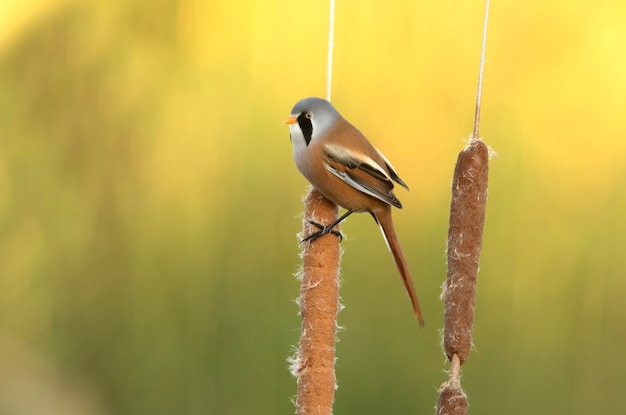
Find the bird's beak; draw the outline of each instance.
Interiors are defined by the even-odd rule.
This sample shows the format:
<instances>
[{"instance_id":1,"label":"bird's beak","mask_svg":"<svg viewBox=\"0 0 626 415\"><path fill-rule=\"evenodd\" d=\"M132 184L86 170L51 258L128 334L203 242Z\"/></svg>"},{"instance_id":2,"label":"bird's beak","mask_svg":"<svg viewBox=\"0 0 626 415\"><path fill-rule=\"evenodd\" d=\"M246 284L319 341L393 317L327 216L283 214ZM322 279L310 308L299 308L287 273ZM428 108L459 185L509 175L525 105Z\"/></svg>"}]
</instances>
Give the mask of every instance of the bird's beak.
<instances>
[{"instance_id":1,"label":"bird's beak","mask_svg":"<svg viewBox=\"0 0 626 415\"><path fill-rule=\"evenodd\" d=\"M298 122L298 121L295 117L291 116L290 116L282 123L285 124L294 124Z\"/></svg>"}]
</instances>

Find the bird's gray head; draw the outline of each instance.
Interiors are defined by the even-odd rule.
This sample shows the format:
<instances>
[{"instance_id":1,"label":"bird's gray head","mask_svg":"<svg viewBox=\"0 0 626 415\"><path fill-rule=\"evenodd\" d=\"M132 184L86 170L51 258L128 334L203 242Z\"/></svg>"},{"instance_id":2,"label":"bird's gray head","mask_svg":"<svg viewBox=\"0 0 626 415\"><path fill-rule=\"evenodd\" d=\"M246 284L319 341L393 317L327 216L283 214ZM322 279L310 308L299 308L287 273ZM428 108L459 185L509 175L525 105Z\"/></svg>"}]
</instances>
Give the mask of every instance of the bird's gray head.
<instances>
[{"instance_id":1,"label":"bird's gray head","mask_svg":"<svg viewBox=\"0 0 626 415\"><path fill-rule=\"evenodd\" d=\"M292 140L301 136L308 147L311 140L324 134L341 116L329 101L320 98L310 97L301 100L293 107L290 118L286 122L290 124L290 129Z\"/></svg>"}]
</instances>

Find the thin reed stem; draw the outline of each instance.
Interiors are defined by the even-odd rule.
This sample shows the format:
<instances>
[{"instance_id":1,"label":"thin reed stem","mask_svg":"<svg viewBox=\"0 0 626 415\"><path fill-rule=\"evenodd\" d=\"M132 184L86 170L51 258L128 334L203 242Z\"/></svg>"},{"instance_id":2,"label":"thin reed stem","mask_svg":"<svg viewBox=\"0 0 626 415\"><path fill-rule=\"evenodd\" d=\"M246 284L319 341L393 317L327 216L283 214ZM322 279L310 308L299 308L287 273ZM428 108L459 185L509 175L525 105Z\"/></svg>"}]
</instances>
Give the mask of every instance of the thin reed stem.
<instances>
[{"instance_id":1,"label":"thin reed stem","mask_svg":"<svg viewBox=\"0 0 626 415\"><path fill-rule=\"evenodd\" d=\"M490 1L486 0L485 14L484 16L483 33L481 49L479 72L477 91L476 100L473 132L471 138L478 139L479 137L479 132L481 108L482 94L483 81L485 58L486 43Z\"/></svg>"},{"instance_id":2,"label":"thin reed stem","mask_svg":"<svg viewBox=\"0 0 626 415\"><path fill-rule=\"evenodd\" d=\"M333 62L334 38L335 7L335 0L330 0L330 4L329 6L330 10L329 15L329 33L328 37L327 60L327 73L326 96L326 100L331 101L332 76Z\"/></svg>"}]
</instances>

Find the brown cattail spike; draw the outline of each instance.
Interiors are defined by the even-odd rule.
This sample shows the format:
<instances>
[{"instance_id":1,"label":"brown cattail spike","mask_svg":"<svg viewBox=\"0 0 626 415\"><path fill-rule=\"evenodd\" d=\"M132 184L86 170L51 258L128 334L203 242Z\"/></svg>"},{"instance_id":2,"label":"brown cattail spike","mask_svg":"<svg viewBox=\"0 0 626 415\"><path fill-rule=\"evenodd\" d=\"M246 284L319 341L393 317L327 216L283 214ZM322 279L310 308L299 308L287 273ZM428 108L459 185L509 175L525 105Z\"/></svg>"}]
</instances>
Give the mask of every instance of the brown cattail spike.
<instances>
[{"instance_id":1,"label":"brown cattail spike","mask_svg":"<svg viewBox=\"0 0 626 415\"><path fill-rule=\"evenodd\" d=\"M447 252L448 271L444 289L444 329L443 338L445 352L450 360L455 353L459 357L461 365L465 362L472 344L472 335L476 289L476 284L482 240L487 195L489 150L481 140L471 139L468 145L459 155L454 173Z\"/></svg>"},{"instance_id":2,"label":"brown cattail spike","mask_svg":"<svg viewBox=\"0 0 626 415\"><path fill-rule=\"evenodd\" d=\"M331 415L336 386L334 366L335 362L335 346L337 323L337 315L339 310L338 291L338 275L340 255L339 238L331 232L316 239L314 243L304 242L302 254L303 266L301 274L301 289L299 301L302 320L299 348L291 362L291 372L297 378L298 388L296 403L298 415ZM337 219L338 207L312 188L305 200L304 237L320 230L309 222L325 224L331 223Z\"/></svg>"}]
</instances>

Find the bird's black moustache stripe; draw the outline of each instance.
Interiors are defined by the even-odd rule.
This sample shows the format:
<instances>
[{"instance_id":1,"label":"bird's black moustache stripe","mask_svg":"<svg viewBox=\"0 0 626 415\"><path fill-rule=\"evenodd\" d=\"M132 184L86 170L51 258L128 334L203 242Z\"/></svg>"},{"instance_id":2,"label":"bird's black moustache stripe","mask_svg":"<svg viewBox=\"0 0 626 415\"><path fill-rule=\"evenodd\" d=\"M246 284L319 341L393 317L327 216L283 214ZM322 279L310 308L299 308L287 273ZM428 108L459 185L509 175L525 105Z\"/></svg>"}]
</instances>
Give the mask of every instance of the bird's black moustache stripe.
<instances>
[{"instance_id":1,"label":"bird's black moustache stripe","mask_svg":"<svg viewBox=\"0 0 626 415\"><path fill-rule=\"evenodd\" d=\"M298 116L297 120L304 137L307 146L308 146L311 140L313 131L313 127L312 124L311 119L306 117L306 113L303 113Z\"/></svg>"}]
</instances>

